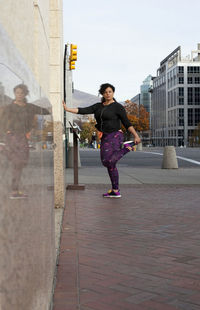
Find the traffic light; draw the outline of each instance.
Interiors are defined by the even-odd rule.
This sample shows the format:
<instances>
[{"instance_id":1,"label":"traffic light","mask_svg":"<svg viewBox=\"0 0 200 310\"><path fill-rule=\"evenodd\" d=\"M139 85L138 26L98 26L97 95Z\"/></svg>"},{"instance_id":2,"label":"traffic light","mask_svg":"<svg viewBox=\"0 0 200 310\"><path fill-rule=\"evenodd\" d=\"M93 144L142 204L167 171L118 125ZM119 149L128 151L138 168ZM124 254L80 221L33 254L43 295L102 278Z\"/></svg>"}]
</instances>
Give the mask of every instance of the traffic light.
<instances>
[{"instance_id":1,"label":"traffic light","mask_svg":"<svg viewBox=\"0 0 200 310\"><path fill-rule=\"evenodd\" d=\"M69 64L69 68L70 70L74 70L75 68L75 61L77 61L77 45L71 44L70 45L70 51Z\"/></svg>"}]
</instances>

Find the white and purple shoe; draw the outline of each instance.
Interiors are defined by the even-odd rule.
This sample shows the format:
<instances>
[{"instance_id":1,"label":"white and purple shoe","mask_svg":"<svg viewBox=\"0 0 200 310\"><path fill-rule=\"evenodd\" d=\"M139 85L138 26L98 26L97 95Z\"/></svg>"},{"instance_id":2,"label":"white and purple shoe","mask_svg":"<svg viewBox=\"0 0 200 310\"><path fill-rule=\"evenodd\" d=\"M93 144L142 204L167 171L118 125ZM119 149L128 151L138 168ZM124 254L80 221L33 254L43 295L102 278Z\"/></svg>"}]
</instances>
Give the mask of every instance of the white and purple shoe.
<instances>
[{"instance_id":1,"label":"white and purple shoe","mask_svg":"<svg viewBox=\"0 0 200 310\"><path fill-rule=\"evenodd\" d=\"M112 190L109 190L107 193L103 194L103 197L106 198L120 198L121 196L119 189L117 192L116 192Z\"/></svg>"},{"instance_id":2,"label":"white and purple shoe","mask_svg":"<svg viewBox=\"0 0 200 310\"><path fill-rule=\"evenodd\" d=\"M137 144L133 141L125 141L124 143L123 141L122 147L125 148L123 147L127 148L129 147L132 148Z\"/></svg>"}]
</instances>

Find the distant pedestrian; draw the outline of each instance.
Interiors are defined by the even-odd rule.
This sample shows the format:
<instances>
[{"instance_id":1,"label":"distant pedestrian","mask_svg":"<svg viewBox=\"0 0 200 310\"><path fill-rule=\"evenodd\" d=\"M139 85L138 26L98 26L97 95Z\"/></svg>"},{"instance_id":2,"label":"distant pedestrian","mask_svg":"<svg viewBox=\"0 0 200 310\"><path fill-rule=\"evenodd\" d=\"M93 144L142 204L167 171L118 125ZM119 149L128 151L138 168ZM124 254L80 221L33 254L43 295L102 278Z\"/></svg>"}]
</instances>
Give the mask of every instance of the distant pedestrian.
<instances>
[{"instance_id":1,"label":"distant pedestrian","mask_svg":"<svg viewBox=\"0 0 200 310\"><path fill-rule=\"evenodd\" d=\"M96 144L97 146L96 139L96 132L93 132L91 140L92 146L92 147L96 149Z\"/></svg>"},{"instance_id":2,"label":"distant pedestrian","mask_svg":"<svg viewBox=\"0 0 200 310\"><path fill-rule=\"evenodd\" d=\"M63 101L63 106L66 111L77 114L94 114L95 118L97 122L96 127L100 133L101 139L101 148L100 146L102 164L107 168L110 179L113 188L103 195L103 197L107 198L117 198L121 197L119 186L119 175L116 166L117 163L124 155L133 150L133 146L141 141L138 135L130 122L127 117L126 112L123 106L116 101L114 97L115 87L109 83L105 83L100 86L99 92L102 96L101 102L99 102L85 108L69 108ZM122 130L121 129L121 121L124 126L134 137L134 141L127 141L123 142L124 139Z\"/></svg>"}]
</instances>

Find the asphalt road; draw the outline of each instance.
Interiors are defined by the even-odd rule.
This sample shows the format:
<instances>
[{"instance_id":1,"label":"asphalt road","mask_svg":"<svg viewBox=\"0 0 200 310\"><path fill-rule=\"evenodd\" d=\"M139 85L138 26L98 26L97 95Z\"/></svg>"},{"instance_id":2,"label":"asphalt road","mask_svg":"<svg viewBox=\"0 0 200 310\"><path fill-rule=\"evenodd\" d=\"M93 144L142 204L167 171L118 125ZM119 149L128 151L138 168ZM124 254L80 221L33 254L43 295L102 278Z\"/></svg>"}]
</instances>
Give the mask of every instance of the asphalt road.
<instances>
[{"instance_id":1,"label":"asphalt road","mask_svg":"<svg viewBox=\"0 0 200 310\"><path fill-rule=\"evenodd\" d=\"M151 154L156 153L163 154L163 148L151 148L143 148L143 151L130 152L119 161L118 166L120 167L126 166L135 167L156 168L160 168L162 164L162 155ZM176 152L177 156L186 158L197 161L199 162L199 165L183 160L178 158L178 162L179 168L189 168L200 169L200 152L200 148L176 148ZM80 149L80 157L82 166L101 166L100 155L100 151L92 149Z\"/></svg>"}]
</instances>

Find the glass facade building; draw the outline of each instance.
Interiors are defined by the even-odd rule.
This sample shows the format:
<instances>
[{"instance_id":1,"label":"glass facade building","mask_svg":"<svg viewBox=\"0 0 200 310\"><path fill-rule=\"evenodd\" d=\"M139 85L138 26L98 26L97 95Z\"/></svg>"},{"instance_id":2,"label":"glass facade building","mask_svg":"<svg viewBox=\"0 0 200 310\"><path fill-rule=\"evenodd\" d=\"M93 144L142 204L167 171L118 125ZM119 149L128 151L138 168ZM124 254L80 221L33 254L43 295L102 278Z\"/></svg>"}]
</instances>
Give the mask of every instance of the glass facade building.
<instances>
[{"instance_id":1,"label":"glass facade building","mask_svg":"<svg viewBox=\"0 0 200 310\"><path fill-rule=\"evenodd\" d=\"M131 101L137 104L138 105L140 105L140 101L141 95L140 93L138 94L132 98L131 97Z\"/></svg>"},{"instance_id":2,"label":"glass facade building","mask_svg":"<svg viewBox=\"0 0 200 310\"><path fill-rule=\"evenodd\" d=\"M152 89L153 83L153 78L150 74L143 82L143 83L140 87L140 104L142 104L146 110L148 113L149 111L149 115L151 115L151 94L150 90ZM150 129L151 127L151 118L149 119L150 123Z\"/></svg>"}]
</instances>

